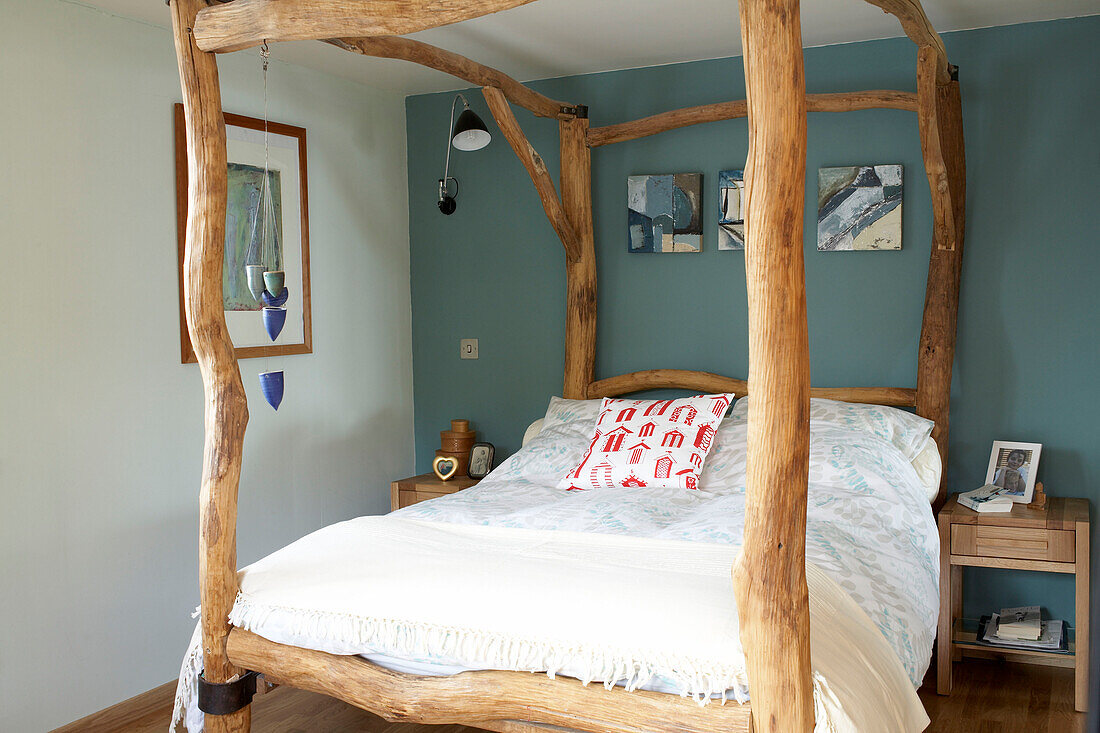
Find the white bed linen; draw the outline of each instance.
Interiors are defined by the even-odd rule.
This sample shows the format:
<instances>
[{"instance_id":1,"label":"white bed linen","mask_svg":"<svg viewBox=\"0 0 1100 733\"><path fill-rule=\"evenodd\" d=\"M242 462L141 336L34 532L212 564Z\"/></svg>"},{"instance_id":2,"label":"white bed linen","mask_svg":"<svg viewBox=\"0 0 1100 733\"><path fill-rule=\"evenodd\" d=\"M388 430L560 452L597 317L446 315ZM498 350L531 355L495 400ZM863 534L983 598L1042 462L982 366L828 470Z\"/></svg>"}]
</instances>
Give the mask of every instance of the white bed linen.
<instances>
[{"instance_id":1,"label":"white bed linen","mask_svg":"<svg viewBox=\"0 0 1100 733\"><path fill-rule=\"evenodd\" d=\"M879 437L828 425L811 425L811 463L807 542L807 558L840 586L878 628L910 680L910 695L927 668L938 612L938 543L934 521L919 477L901 452ZM476 487L408 508L389 516L426 523L485 525L507 528L617 535L735 547L740 544L744 517L744 460L745 426L742 418L727 418L719 431L699 491L626 489L563 493L554 488L560 476L576 463L589 441L589 425L568 416L576 406L560 401L548 411L545 428L521 451L506 461ZM483 668L474 659L431 655L417 660L415 654L369 643L356 648L357 654L392 653L416 663L451 665L464 668ZM670 685L682 691L682 680L657 673L646 687ZM250 568L242 572L242 588L247 587ZM289 642L320 648L303 638ZM727 574L723 586L733 602ZM697 686L689 691L702 694L710 688ZM733 685L733 698L745 692Z\"/></svg>"}]
</instances>

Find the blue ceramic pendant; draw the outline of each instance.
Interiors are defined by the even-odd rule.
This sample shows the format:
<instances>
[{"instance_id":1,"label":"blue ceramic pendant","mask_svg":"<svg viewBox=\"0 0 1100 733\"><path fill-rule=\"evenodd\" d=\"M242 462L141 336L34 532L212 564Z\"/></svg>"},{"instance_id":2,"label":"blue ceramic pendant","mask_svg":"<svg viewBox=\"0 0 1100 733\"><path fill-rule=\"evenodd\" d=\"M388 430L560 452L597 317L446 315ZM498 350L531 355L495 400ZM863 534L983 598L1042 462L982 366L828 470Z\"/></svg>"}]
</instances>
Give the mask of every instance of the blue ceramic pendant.
<instances>
[{"instance_id":1,"label":"blue ceramic pendant","mask_svg":"<svg viewBox=\"0 0 1100 733\"><path fill-rule=\"evenodd\" d=\"M265 307L261 309L264 326L268 334L272 341L276 340L280 334L285 324L287 312L286 308L278 307Z\"/></svg>"},{"instance_id":2,"label":"blue ceramic pendant","mask_svg":"<svg viewBox=\"0 0 1100 733\"><path fill-rule=\"evenodd\" d=\"M284 390L284 371L275 371L261 372L259 376L261 390L266 401L277 411L282 401Z\"/></svg>"},{"instance_id":3,"label":"blue ceramic pendant","mask_svg":"<svg viewBox=\"0 0 1100 733\"><path fill-rule=\"evenodd\" d=\"M289 288L284 287L281 293L277 296L275 296L265 289L261 296L262 301L264 306L269 307L280 307L285 304L289 296Z\"/></svg>"}]
</instances>

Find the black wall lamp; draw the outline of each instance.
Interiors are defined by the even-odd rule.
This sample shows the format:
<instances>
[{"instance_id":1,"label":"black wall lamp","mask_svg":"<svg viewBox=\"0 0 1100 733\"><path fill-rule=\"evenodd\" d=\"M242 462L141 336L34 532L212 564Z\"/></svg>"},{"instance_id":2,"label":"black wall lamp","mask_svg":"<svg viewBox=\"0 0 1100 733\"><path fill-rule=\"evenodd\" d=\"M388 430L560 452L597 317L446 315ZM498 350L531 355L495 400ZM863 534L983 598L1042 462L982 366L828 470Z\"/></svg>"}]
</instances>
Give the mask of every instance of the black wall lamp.
<instances>
[{"instance_id":1,"label":"black wall lamp","mask_svg":"<svg viewBox=\"0 0 1100 733\"><path fill-rule=\"evenodd\" d=\"M452 102L444 175L439 181L439 197L437 206L444 215L451 215L456 209L456 198L458 194L458 182L456 178L449 176L449 164L451 147L464 151L473 151L481 149L490 143L491 137L484 123L469 107L467 100L459 93ZM464 108L456 122L455 113L457 103L461 98ZM450 184L454 181L454 194L450 194Z\"/></svg>"}]
</instances>

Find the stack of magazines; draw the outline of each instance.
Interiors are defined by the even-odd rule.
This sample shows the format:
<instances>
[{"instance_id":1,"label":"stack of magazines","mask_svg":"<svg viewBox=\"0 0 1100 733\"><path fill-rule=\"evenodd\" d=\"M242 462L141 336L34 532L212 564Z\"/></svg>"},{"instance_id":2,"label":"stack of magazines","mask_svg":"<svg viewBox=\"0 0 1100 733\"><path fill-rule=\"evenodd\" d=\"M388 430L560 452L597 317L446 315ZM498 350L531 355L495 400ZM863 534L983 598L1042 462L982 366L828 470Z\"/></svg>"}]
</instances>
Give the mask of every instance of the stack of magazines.
<instances>
[{"instance_id":1,"label":"stack of magazines","mask_svg":"<svg viewBox=\"0 0 1100 733\"><path fill-rule=\"evenodd\" d=\"M1029 607L1005 608L1000 611L996 625L996 635L1002 639L1022 641L1038 641L1041 636L1041 610L1039 606L1031 606Z\"/></svg>"},{"instance_id":2,"label":"stack of magazines","mask_svg":"<svg viewBox=\"0 0 1100 733\"><path fill-rule=\"evenodd\" d=\"M1059 620L1041 620L1040 606L1005 608L998 613L981 617L977 638L982 643L1003 648L1068 653L1068 648L1063 621Z\"/></svg>"}]
</instances>

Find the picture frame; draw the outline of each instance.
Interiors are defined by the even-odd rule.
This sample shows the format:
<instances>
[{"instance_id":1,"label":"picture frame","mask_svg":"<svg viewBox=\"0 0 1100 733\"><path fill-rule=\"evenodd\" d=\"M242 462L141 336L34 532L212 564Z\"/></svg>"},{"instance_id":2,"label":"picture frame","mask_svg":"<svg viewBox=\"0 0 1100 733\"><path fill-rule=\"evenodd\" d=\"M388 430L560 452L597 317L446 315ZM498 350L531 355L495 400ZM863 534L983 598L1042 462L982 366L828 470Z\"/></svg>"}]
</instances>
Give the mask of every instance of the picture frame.
<instances>
[{"instance_id":1,"label":"picture frame","mask_svg":"<svg viewBox=\"0 0 1100 733\"><path fill-rule=\"evenodd\" d=\"M986 485L995 485L1004 489L1000 495L1010 497L1014 503L1031 503L1033 497L1042 445L1038 443L1004 441L996 440L993 444L985 481Z\"/></svg>"},{"instance_id":2,"label":"picture frame","mask_svg":"<svg viewBox=\"0 0 1100 733\"><path fill-rule=\"evenodd\" d=\"M472 445L470 451L468 464L467 477L474 479L481 479L490 473L493 467L493 462L495 451L493 444L486 442L480 442Z\"/></svg>"},{"instance_id":3,"label":"picture frame","mask_svg":"<svg viewBox=\"0 0 1100 733\"><path fill-rule=\"evenodd\" d=\"M278 186L276 205L280 223L281 265L286 274L287 316L285 325L276 342L272 342L264 329L258 302L241 294L244 280L243 270L242 235L248 228L248 211L239 211L247 200L240 187L248 185L248 177L263 179L265 120L225 112L229 182L229 195L223 283L226 322L238 359L312 353L307 156L305 128L268 121L270 169L274 174L273 187ZM184 279L188 201L187 149L183 105L177 102L174 106L174 132L176 180L178 269L181 363L197 363L186 322Z\"/></svg>"}]
</instances>

